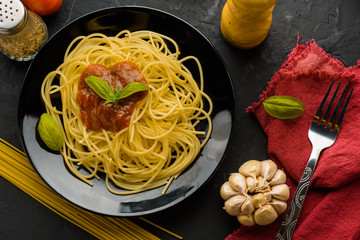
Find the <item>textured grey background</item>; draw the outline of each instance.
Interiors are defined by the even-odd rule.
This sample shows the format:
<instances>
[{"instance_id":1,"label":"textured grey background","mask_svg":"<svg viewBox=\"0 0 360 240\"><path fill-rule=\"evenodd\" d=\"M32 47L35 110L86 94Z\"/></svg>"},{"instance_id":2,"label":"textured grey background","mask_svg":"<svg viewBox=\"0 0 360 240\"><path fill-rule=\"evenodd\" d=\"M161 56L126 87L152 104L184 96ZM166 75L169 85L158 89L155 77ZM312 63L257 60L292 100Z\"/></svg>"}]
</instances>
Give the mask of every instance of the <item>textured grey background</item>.
<instances>
[{"instance_id":1,"label":"textured grey background","mask_svg":"<svg viewBox=\"0 0 360 240\"><path fill-rule=\"evenodd\" d=\"M360 0L278 0L274 11L272 27L266 40L257 48L245 51L235 49L227 44L222 38L219 27L222 8L226 0L165 0L109 1L63 0L63 5L57 14L44 18L51 36L68 23L89 12L108 7L130 5L147 6L163 10L179 17L191 24L201 32L211 41L222 57L230 73L235 91L237 101L236 106L237 114L235 131L226 158L216 175L199 191L183 202L168 210L148 217L151 220L181 235L186 239L223 239L238 227L236 219L229 216L221 209L223 202L219 196L219 188L227 178L227 174L233 171L243 162L250 159L267 159L267 139L254 117L245 113L246 107L256 101L272 76L280 67L296 44L298 35L302 44L314 38L320 47L343 62L346 67L356 65L360 54ZM0 177L0 240L34 239L69 240L96 239L55 214ZM17 114L18 102L24 75L29 63L15 62L0 54L0 137L22 149L17 124ZM167 235L143 224L146 228L163 239L175 239Z\"/></svg>"}]
</instances>

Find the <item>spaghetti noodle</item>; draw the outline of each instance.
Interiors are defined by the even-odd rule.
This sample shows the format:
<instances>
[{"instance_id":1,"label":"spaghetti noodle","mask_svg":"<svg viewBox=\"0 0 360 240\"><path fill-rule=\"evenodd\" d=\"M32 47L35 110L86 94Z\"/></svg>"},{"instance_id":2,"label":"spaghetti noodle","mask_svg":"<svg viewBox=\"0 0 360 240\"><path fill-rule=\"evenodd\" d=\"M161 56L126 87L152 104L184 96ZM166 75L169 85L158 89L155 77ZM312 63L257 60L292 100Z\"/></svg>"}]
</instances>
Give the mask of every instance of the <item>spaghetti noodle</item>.
<instances>
[{"instance_id":1,"label":"spaghetti noodle","mask_svg":"<svg viewBox=\"0 0 360 240\"><path fill-rule=\"evenodd\" d=\"M80 179L92 186L91 179L100 177L100 173L105 173L106 185L110 192L117 194L131 194L165 185L164 193L172 181L178 177L194 160L210 136L212 126L210 116L212 109L212 103L209 97L203 92L203 75L200 62L196 57L190 56L180 59L180 54L178 46L174 40L166 36L151 31L139 31L135 32L123 31L112 38L99 33L78 37L72 41L65 54L63 63L54 71L48 74L42 85L41 92L47 111L64 130L65 142L61 152L69 169ZM95 131L87 129L79 117L80 111L76 98L80 76L89 64L100 64L108 67L123 61L128 61L135 64L147 81L149 92L143 100L139 101L131 116L129 126L117 132L103 130ZM199 85L195 80L191 72L185 65L186 61L194 61L199 71ZM53 103L52 96L61 93L61 108ZM206 122L207 129L201 131L197 129L200 122Z\"/></svg>"}]
</instances>

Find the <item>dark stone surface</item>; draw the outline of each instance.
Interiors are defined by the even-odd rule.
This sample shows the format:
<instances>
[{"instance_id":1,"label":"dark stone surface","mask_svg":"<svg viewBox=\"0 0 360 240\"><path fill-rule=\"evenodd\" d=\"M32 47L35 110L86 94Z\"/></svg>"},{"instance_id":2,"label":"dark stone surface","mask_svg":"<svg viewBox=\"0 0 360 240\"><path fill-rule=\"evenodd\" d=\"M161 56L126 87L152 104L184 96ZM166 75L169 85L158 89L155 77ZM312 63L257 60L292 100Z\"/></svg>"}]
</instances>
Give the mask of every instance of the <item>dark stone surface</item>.
<instances>
[{"instance_id":1,"label":"dark stone surface","mask_svg":"<svg viewBox=\"0 0 360 240\"><path fill-rule=\"evenodd\" d=\"M179 17L188 22L200 31L212 42L223 58L231 75L236 97L236 106L237 114L235 131L226 157L216 175L199 191L183 202L168 210L148 217L152 221L181 235L186 239L223 239L239 226L235 218L227 215L222 209L223 202L219 196L219 188L227 178L229 173L234 171L243 162L250 159L267 159L267 138L254 117L245 113L246 107L257 100L272 76L280 67L296 44L298 35L302 44L314 38L320 47L343 62L347 67L356 65L360 54L360 0L320 0L316 1L306 0L278 0L274 12L273 23L267 38L259 47L246 51L235 49L227 44L222 38L219 27L222 8L226 1L222 0L183 1L173 0L93 1L77 0L63 0L62 8L57 14L44 18L51 36L69 22L89 12L108 7L130 5L147 6L163 10ZM72 240L81 239L96 239L89 234L58 216L2 178L0 178L0 239L7 240L30 239ZM24 75L30 63L19 63L0 55L0 137L22 150L17 123L17 109ZM175 239L145 224L146 228L163 239Z\"/></svg>"}]
</instances>

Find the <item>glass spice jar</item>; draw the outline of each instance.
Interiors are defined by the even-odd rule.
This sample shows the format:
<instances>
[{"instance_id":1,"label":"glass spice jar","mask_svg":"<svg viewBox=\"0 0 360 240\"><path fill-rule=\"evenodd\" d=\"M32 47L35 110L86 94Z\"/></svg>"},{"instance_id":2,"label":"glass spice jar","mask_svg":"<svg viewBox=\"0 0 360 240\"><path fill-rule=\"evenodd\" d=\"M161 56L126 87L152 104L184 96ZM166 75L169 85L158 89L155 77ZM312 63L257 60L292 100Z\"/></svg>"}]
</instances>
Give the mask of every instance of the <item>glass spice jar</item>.
<instances>
[{"instance_id":1,"label":"glass spice jar","mask_svg":"<svg viewBox=\"0 0 360 240\"><path fill-rule=\"evenodd\" d=\"M0 0L0 51L10 58L19 61L27 61L33 59L37 53L46 41L48 36L46 25L38 15L31 11L26 9L20 0Z\"/></svg>"}]
</instances>

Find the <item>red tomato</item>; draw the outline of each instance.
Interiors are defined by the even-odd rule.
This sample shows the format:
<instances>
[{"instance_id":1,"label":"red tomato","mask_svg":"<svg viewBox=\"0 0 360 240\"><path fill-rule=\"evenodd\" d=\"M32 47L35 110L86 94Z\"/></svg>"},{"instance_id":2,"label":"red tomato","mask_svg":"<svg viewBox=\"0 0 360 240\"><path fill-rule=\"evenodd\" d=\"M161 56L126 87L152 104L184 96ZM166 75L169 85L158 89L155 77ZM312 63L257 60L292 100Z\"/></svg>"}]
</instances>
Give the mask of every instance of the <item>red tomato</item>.
<instances>
[{"instance_id":1,"label":"red tomato","mask_svg":"<svg viewBox=\"0 0 360 240\"><path fill-rule=\"evenodd\" d=\"M60 8L62 4L62 0L22 0L22 1L27 8L32 11L36 13L41 16L46 16L51 15L57 12Z\"/></svg>"}]
</instances>

